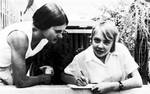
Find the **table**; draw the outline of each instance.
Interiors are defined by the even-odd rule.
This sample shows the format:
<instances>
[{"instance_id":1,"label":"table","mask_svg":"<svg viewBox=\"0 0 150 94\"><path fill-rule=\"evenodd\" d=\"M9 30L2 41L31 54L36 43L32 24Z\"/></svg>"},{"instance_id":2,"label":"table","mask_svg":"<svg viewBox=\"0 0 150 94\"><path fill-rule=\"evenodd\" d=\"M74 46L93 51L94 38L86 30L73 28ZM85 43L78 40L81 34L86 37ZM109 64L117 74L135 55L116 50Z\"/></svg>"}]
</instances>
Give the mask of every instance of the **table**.
<instances>
[{"instance_id":1,"label":"table","mask_svg":"<svg viewBox=\"0 0 150 94\"><path fill-rule=\"evenodd\" d=\"M140 88L136 88L128 90L121 91L119 94L150 94L150 85L144 85Z\"/></svg>"},{"instance_id":2,"label":"table","mask_svg":"<svg viewBox=\"0 0 150 94\"><path fill-rule=\"evenodd\" d=\"M39 85L37 86L30 87L24 88L17 88L14 86L0 86L0 94L93 94L89 91L91 90L74 90L69 87L66 85Z\"/></svg>"},{"instance_id":3,"label":"table","mask_svg":"<svg viewBox=\"0 0 150 94\"><path fill-rule=\"evenodd\" d=\"M46 85L40 85L31 87L23 88L17 88L14 86L0 86L0 94L92 94L92 92L88 89L81 90L81 89L76 90L72 89L66 85L48 85L50 86ZM113 92L107 93L110 94L150 94L150 87L149 85L145 85L141 88L137 88L128 90Z\"/></svg>"}]
</instances>

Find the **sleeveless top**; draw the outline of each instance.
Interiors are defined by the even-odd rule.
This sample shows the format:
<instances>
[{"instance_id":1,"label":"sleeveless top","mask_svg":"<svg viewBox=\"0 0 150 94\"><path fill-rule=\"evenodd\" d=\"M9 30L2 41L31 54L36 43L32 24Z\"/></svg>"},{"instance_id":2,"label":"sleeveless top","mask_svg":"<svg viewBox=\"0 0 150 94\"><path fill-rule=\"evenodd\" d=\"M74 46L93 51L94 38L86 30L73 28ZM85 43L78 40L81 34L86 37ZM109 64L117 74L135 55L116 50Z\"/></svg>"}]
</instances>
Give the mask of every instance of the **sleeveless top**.
<instances>
[{"instance_id":1,"label":"sleeveless top","mask_svg":"<svg viewBox=\"0 0 150 94\"><path fill-rule=\"evenodd\" d=\"M40 51L48 42L48 40L46 39L42 39L36 47L32 50L31 48L32 32L32 22L19 22L21 23L16 23L7 27L1 31L0 32L0 67L9 67L11 64L11 50L9 45L7 41L7 38L10 33L16 30L21 32L23 32L27 35L29 42L27 51L25 57L26 58L30 57L34 55Z\"/></svg>"}]
</instances>

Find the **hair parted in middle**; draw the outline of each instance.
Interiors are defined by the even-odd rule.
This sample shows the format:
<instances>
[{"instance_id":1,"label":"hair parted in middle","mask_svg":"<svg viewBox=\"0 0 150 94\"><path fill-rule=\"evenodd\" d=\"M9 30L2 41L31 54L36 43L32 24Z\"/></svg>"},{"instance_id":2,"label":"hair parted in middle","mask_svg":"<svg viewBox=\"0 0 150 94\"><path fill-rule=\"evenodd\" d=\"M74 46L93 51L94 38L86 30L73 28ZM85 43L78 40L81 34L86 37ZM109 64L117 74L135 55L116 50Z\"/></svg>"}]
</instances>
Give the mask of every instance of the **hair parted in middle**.
<instances>
[{"instance_id":1,"label":"hair parted in middle","mask_svg":"<svg viewBox=\"0 0 150 94\"><path fill-rule=\"evenodd\" d=\"M95 27L94 25L92 30L91 37L91 41L92 43L93 36L94 36L96 32L102 32L103 35L106 40L113 40L113 44L111 49L110 52L113 52L115 49L115 42L118 41L118 36L119 34L117 26L116 27L115 22L109 19L102 21L97 21Z\"/></svg>"}]
</instances>

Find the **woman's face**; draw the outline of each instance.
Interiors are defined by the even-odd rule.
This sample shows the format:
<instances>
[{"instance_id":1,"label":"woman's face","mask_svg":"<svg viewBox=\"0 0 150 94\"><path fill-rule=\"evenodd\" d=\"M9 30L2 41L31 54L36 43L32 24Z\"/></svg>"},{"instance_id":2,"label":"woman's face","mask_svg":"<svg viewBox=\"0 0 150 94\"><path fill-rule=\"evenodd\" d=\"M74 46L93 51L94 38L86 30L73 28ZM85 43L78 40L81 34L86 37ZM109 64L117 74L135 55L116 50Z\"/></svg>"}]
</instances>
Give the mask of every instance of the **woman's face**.
<instances>
[{"instance_id":1,"label":"woman's face","mask_svg":"<svg viewBox=\"0 0 150 94\"><path fill-rule=\"evenodd\" d=\"M113 44L113 40L109 40L105 39L101 31L96 31L95 34L92 39L92 44L95 55L100 58L107 55L110 51L111 48Z\"/></svg>"},{"instance_id":2,"label":"woman's face","mask_svg":"<svg viewBox=\"0 0 150 94\"><path fill-rule=\"evenodd\" d=\"M65 23L64 25L58 26L54 26L44 31L43 32L44 37L47 39L48 39L48 41L54 44L56 43L59 38L63 38L62 34L66 27Z\"/></svg>"}]
</instances>

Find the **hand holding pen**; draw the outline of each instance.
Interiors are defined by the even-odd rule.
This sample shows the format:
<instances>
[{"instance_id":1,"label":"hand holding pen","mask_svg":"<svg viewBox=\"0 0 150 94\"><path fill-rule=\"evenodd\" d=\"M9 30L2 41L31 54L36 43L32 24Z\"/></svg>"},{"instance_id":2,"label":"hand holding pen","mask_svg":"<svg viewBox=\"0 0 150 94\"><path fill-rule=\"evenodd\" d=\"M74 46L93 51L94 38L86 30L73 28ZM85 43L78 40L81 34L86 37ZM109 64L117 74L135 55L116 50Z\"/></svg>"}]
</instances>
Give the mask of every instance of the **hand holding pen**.
<instances>
[{"instance_id":1,"label":"hand holding pen","mask_svg":"<svg viewBox=\"0 0 150 94\"><path fill-rule=\"evenodd\" d=\"M87 79L81 70L80 73L82 75L78 76L78 78L76 80L76 85L81 86L86 86L88 84L88 80Z\"/></svg>"}]
</instances>

